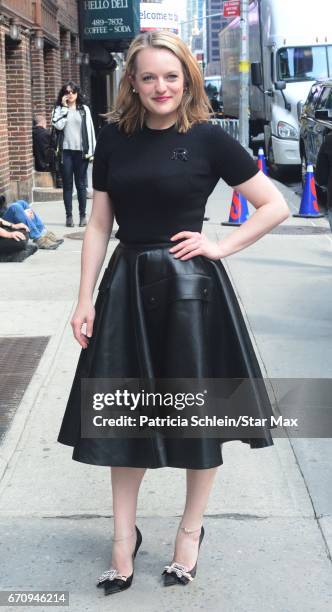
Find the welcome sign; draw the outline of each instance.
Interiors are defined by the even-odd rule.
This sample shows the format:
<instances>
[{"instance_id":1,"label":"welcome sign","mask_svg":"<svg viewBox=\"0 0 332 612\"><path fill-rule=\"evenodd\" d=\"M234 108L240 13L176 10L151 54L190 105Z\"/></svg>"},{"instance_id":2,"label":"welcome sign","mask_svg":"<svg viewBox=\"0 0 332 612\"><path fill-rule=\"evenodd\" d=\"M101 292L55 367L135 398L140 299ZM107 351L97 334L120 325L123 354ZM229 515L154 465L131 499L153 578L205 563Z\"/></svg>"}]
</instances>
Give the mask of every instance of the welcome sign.
<instances>
[{"instance_id":1,"label":"welcome sign","mask_svg":"<svg viewBox=\"0 0 332 612\"><path fill-rule=\"evenodd\" d=\"M133 38L140 32L140 13L139 0L84 0L81 4L83 31L83 38L87 40L110 40L128 38Z\"/></svg>"},{"instance_id":2,"label":"welcome sign","mask_svg":"<svg viewBox=\"0 0 332 612\"><path fill-rule=\"evenodd\" d=\"M140 17L141 31L146 31L160 29L170 30L178 34L179 20L178 11L174 1L166 0L161 3L150 3L140 2Z\"/></svg>"}]
</instances>

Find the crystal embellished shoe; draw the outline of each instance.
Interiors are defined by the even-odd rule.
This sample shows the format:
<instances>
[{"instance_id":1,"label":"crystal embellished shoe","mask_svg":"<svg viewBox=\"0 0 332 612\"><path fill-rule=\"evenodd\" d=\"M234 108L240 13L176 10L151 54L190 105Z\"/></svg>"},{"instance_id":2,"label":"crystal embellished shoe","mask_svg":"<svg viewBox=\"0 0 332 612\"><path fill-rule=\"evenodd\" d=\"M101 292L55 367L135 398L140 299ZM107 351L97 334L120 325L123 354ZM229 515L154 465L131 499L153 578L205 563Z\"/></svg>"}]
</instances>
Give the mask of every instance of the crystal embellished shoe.
<instances>
[{"instance_id":1,"label":"crystal embellished shoe","mask_svg":"<svg viewBox=\"0 0 332 612\"><path fill-rule=\"evenodd\" d=\"M103 573L98 579L96 587L100 587L103 586L105 590L105 595L113 594L127 589L131 586L134 574L134 572L128 577L121 575L116 569L111 567L111 568ZM142 536L140 531L137 526L135 526L136 534L136 542L135 549L132 556L133 562L140 547L142 542Z\"/></svg>"},{"instance_id":2,"label":"crystal embellished shoe","mask_svg":"<svg viewBox=\"0 0 332 612\"><path fill-rule=\"evenodd\" d=\"M197 560L195 566L190 570L186 566L176 562L174 562L170 565L166 565L162 574L164 577L164 586L171 586L175 584L186 585L193 580L196 575L198 559L198 554L197 556ZM199 540L198 549L198 553L204 536L204 527L202 526ZM179 527L186 533L191 533L198 530L189 530L184 527Z\"/></svg>"}]
</instances>

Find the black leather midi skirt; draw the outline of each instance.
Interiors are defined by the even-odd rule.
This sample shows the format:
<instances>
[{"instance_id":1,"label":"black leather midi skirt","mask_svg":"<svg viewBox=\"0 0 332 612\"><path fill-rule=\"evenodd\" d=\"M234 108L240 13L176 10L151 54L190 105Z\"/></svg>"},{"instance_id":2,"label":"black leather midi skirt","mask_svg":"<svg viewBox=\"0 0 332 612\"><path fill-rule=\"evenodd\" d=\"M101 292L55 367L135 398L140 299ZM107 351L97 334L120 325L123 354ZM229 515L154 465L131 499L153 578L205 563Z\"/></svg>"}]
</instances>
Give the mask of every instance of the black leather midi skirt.
<instances>
[{"instance_id":1,"label":"black leather midi skirt","mask_svg":"<svg viewBox=\"0 0 332 612\"><path fill-rule=\"evenodd\" d=\"M176 260L169 250L172 244L126 245L119 243L112 256L99 286L95 307L96 313L92 337L86 350L82 348L58 438L59 442L73 447L73 460L96 465L156 468L165 466L198 469L210 468L222 464L222 444L230 439L238 439L254 448L271 446L273 442L268 426L260 437L196 437L171 437L153 428L146 437L97 438L81 436L81 379L110 379L134 378L149 379L262 379L260 368L233 288L221 261L213 261L201 256L185 261ZM272 415L272 409L264 384L259 386L251 412L262 417Z\"/></svg>"}]
</instances>

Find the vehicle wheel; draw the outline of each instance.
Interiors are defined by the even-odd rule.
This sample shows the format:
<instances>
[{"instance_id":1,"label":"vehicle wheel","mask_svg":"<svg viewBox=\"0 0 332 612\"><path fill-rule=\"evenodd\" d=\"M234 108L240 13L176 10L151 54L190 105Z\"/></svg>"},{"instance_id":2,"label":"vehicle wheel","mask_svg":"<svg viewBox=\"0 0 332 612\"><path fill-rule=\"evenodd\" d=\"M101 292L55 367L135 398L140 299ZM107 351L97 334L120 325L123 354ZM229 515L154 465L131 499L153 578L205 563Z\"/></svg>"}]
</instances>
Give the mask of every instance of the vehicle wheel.
<instances>
[{"instance_id":1,"label":"vehicle wheel","mask_svg":"<svg viewBox=\"0 0 332 612\"><path fill-rule=\"evenodd\" d=\"M270 139L268 147L267 157L269 166L270 176L278 180L281 180L283 171L283 166L279 165L275 163L274 154L272 144L272 139Z\"/></svg>"}]
</instances>

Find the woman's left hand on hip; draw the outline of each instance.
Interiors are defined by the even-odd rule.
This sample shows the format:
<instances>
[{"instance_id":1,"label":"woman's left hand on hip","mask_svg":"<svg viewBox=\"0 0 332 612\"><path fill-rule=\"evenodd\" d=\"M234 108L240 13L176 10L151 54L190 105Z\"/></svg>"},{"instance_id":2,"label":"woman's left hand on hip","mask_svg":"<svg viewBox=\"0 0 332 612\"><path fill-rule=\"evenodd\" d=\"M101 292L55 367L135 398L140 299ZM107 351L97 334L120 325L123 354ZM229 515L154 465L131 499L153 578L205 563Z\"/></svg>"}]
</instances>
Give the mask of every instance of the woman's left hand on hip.
<instances>
[{"instance_id":1,"label":"woman's left hand on hip","mask_svg":"<svg viewBox=\"0 0 332 612\"><path fill-rule=\"evenodd\" d=\"M176 258L184 261L196 256L201 255L213 260L217 260L221 258L220 245L207 238L205 234L197 232L186 231L182 231L171 237L172 241L180 240L181 241L169 250L174 256Z\"/></svg>"}]
</instances>

